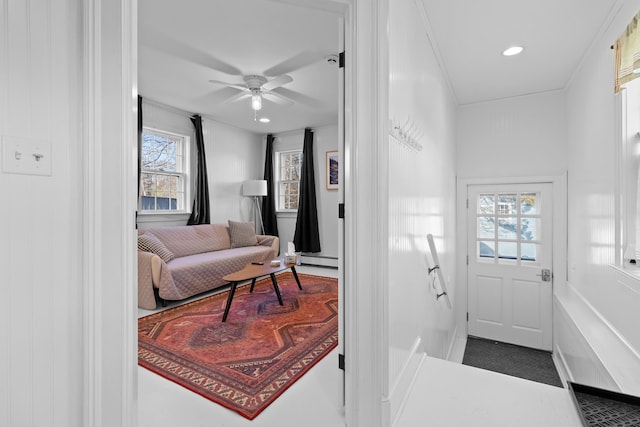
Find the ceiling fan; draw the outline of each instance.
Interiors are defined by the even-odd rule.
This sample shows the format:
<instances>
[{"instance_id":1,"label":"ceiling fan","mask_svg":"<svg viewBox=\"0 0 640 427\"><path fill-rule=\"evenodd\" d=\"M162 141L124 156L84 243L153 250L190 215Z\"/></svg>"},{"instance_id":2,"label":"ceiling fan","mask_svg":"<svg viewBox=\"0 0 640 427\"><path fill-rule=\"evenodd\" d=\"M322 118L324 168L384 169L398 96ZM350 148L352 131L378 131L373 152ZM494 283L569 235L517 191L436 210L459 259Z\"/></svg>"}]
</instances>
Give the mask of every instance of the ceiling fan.
<instances>
[{"instance_id":1,"label":"ceiling fan","mask_svg":"<svg viewBox=\"0 0 640 427\"><path fill-rule=\"evenodd\" d=\"M232 102L240 100L251 97L251 106L254 111L259 111L262 107L262 102L263 98L275 103L283 105L290 105L294 102L287 97L272 90L278 88L293 81L291 76L284 74L269 80L265 76L257 75L249 75L243 76L244 85L242 84L231 83L215 80L209 80L210 83L222 85L240 90L239 93L226 100L226 102Z\"/></svg>"}]
</instances>

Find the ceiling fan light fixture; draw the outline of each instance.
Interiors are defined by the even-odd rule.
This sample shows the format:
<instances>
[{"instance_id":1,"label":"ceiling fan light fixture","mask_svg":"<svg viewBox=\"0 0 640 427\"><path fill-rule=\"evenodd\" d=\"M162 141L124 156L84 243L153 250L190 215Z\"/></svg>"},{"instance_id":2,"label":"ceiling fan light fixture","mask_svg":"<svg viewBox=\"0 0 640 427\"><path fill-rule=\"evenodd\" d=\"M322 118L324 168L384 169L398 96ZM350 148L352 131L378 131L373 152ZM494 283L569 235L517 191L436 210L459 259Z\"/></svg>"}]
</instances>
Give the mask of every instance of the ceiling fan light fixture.
<instances>
[{"instance_id":1,"label":"ceiling fan light fixture","mask_svg":"<svg viewBox=\"0 0 640 427\"><path fill-rule=\"evenodd\" d=\"M262 98L261 94L259 90L252 90L251 101L251 105L253 110L257 111L261 109L262 107Z\"/></svg>"}]
</instances>

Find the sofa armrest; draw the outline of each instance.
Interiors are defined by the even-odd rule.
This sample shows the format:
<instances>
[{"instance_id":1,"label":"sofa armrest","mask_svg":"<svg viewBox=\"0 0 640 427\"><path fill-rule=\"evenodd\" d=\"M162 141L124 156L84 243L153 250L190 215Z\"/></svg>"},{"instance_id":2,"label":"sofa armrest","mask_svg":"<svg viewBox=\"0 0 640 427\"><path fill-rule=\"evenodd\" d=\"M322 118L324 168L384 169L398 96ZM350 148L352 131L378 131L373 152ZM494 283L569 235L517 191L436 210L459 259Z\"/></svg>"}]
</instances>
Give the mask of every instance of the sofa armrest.
<instances>
[{"instance_id":1,"label":"sofa armrest","mask_svg":"<svg viewBox=\"0 0 640 427\"><path fill-rule=\"evenodd\" d=\"M160 283L161 277L162 265L164 262L159 256L154 254L154 255L151 259L151 269L153 284L155 288L160 288Z\"/></svg>"},{"instance_id":2,"label":"sofa armrest","mask_svg":"<svg viewBox=\"0 0 640 427\"><path fill-rule=\"evenodd\" d=\"M279 255L280 249L279 237L275 236L267 235L257 235L258 245L271 247L273 254L273 259Z\"/></svg>"},{"instance_id":3,"label":"sofa armrest","mask_svg":"<svg viewBox=\"0 0 640 427\"><path fill-rule=\"evenodd\" d=\"M147 309L155 309L157 306L154 291L154 282L157 284L153 276L153 266L154 258L160 260L158 256L152 253L143 251L138 251L138 306Z\"/></svg>"}]
</instances>

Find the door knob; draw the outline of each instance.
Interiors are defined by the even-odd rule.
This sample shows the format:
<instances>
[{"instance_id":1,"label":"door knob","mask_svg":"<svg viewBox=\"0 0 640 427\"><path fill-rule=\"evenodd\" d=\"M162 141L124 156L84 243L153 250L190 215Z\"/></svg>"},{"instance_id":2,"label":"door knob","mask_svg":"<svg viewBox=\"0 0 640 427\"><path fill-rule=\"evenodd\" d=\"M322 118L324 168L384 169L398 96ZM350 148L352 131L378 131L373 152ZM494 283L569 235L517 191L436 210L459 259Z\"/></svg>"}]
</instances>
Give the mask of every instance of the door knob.
<instances>
[{"instance_id":1,"label":"door knob","mask_svg":"<svg viewBox=\"0 0 640 427\"><path fill-rule=\"evenodd\" d=\"M551 281L552 275L552 274L550 269L542 269L541 272L541 274L537 274L538 277L539 275L542 279L542 281L548 282Z\"/></svg>"}]
</instances>

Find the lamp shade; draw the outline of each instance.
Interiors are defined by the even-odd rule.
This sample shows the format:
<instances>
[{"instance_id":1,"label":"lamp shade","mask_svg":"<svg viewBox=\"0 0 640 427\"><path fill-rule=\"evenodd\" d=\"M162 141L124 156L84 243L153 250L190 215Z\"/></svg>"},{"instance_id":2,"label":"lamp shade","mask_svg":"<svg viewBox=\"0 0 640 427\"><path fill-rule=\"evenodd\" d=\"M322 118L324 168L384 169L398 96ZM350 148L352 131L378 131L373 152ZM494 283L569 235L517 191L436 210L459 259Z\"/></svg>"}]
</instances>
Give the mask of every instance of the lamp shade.
<instances>
[{"instance_id":1,"label":"lamp shade","mask_svg":"<svg viewBox=\"0 0 640 427\"><path fill-rule=\"evenodd\" d=\"M250 180L243 183L243 196L267 196L267 180Z\"/></svg>"}]
</instances>

